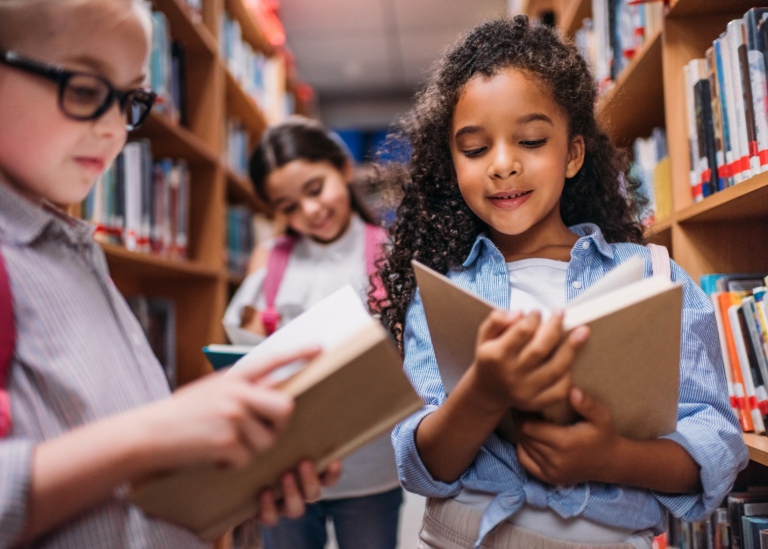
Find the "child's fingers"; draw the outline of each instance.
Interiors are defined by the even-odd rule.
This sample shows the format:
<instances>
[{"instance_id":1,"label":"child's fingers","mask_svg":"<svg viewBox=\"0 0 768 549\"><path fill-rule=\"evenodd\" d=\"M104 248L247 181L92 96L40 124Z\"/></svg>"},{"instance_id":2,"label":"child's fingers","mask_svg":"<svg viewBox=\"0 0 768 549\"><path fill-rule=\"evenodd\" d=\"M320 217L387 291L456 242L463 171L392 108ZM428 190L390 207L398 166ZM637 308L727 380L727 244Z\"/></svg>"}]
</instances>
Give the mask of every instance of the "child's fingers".
<instances>
[{"instance_id":1,"label":"child's fingers","mask_svg":"<svg viewBox=\"0 0 768 549\"><path fill-rule=\"evenodd\" d=\"M304 514L305 508L304 498L300 491L297 480L293 473L285 473L281 480L281 484L283 495L282 514L289 518L297 518Z\"/></svg>"},{"instance_id":2,"label":"child's fingers","mask_svg":"<svg viewBox=\"0 0 768 549\"><path fill-rule=\"evenodd\" d=\"M612 423L612 418L610 413L607 408L603 406L577 388L573 388L570 392L570 401L575 411L581 415L585 420L597 425L604 425Z\"/></svg>"},{"instance_id":3,"label":"child's fingers","mask_svg":"<svg viewBox=\"0 0 768 549\"><path fill-rule=\"evenodd\" d=\"M293 399L288 395L279 391L262 387L249 385L244 387L241 395L242 401L248 408L252 416L268 422L274 430L279 431L283 429L289 420L294 407Z\"/></svg>"},{"instance_id":4,"label":"child's fingers","mask_svg":"<svg viewBox=\"0 0 768 549\"><path fill-rule=\"evenodd\" d=\"M322 486L326 487L335 485L340 477L342 470L342 463L339 459L329 464L325 471L321 472L320 479Z\"/></svg>"},{"instance_id":5,"label":"child's fingers","mask_svg":"<svg viewBox=\"0 0 768 549\"><path fill-rule=\"evenodd\" d=\"M314 347L301 350L284 356L272 358L266 360L256 359L250 362L246 359L239 363L236 369L231 369L229 375L235 375L253 382L280 367L295 361L304 360L309 360L315 357L322 349Z\"/></svg>"},{"instance_id":6,"label":"child's fingers","mask_svg":"<svg viewBox=\"0 0 768 549\"><path fill-rule=\"evenodd\" d=\"M566 363L564 366L551 366L548 364L540 370L535 371L530 374L530 383L535 387L541 388L531 402L529 407L533 410L541 410L557 403L567 400L569 394L572 387L572 378L570 374L570 365Z\"/></svg>"},{"instance_id":7,"label":"child's fingers","mask_svg":"<svg viewBox=\"0 0 768 549\"><path fill-rule=\"evenodd\" d=\"M522 315L519 311L507 311L495 310L483 321L478 329L478 342L482 342L497 338L510 326L519 321Z\"/></svg>"},{"instance_id":8,"label":"child's fingers","mask_svg":"<svg viewBox=\"0 0 768 549\"><path fill-rule=\"evenodd\" d=\"M273 526L277 524L279 519L279 515L272 491L268 489L261 491L259 496L260 510L258 520L266 526Z\"/></svg>"},{"instance_id":9,"label":"child's fingers","mask_svg":"<svg viewBox=\"0 0 768 549\"><path fill-rule=\"evenodd\" d=\"M540 313L537 311L533 311L513 324L509 325L491 344L488 348L493 347L495 353L499 353L505 357L514 356L518 355L523 348L529 342L536 332L540 323Z\"/></svg>"},{"instance_id":10,"label":"child's fingers","mask_svg":"<svg viewBox=\"0 0 768 549\"><path fill-rule=\"evenodd\" d=\"M319 500L321 496L321 481L313 464L309 461L304 460L297 469L300 486L305 501L310 502L314 502Z\"/></svg>"},{"instance_id":11,"label":"child's fingers","mask_svg":"<svg viewBox=\"0 0 768 549\"><path fill-rule=\"evenodd\" d=\"M540 465L536 458L531 455L528 447L518 443L517 451L517 455L520 465L531 475L540 479L544 476Z\"/></svg>"},{"instance_id":12,"label":"child's fingers","mask_svg":"<svg viewBox=\"0 0 768 549\"><path fill-rule=\"evenodd\" d=\"M519 356L520 363L529 367L535 367L543 362L547 357L551 355L563 338L562 321L564 314L562 309L554 312L546 322L538 327L529 343L524 346Z\"/></svg>"}]
</instances>

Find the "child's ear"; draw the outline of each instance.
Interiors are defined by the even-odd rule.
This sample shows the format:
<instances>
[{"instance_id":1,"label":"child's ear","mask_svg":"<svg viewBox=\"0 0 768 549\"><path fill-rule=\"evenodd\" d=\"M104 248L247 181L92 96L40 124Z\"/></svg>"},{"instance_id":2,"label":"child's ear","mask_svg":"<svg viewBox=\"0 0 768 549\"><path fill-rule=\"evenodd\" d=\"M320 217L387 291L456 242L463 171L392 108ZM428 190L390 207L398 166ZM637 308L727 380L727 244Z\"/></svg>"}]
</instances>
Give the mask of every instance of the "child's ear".
<instances>
[{"instance_id":1,"label":"child's ear","mask_svg":"<svg viewBox=\"0 0 768 549\"><path fill-rule=\"evenodd\" d=\"M351 184L353 180L354 176L354 168L351 161L347 160L344 164L343 168L342 168L341 172L343 176L344 180L347 184Z\"/></svg>"},{"instance_id":2,"label":"child's ear","mask_svg":"<svg viewBox=\"0 0 768 549\"><path fill-rule=\"evenodd\" d=\"M568 160L566 171L566 178L570 178L575 176L581 168L584 162L585 154L585 144L583 136L577 135L570 140Z\"/></svg>"}]
</instances>

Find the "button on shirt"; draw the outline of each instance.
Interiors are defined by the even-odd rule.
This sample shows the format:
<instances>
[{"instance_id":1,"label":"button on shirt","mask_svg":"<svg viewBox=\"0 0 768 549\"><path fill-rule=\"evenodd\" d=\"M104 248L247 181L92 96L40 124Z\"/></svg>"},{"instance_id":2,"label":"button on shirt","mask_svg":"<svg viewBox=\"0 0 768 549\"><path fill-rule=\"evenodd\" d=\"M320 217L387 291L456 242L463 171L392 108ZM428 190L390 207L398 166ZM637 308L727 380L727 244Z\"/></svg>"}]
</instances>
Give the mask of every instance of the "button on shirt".
<instances>
[{"instance_id":1,"label":"button on shirt","mask_svg":"<svg viewBox=\"0 0 768 549\"><path fill-rule=\"evenodd\" d=\"M529 476L518 462L513 445L491 433L468 469L455 482L447 483L433 479L420 458L415 443L415 432L421 420L443 403L446 397L439 375L420 296L417 291L407 312L404 339L405 354L404 368L414 386L426 403L425 408L398 424L392 434L401 482L407 490L429 497L452 498L465 489L495 495L483 514L477 544L495 526L518 511L524 503L536 508L549 508L564 518L582 516L597 522L633 531L652 530L659 534L665 527L664 507L685 520L700 520L716 508L731 488L737 473L746 466L749 457L741 432L729 403L713 308L709 299L677 264L671 262L672 280L683 284L683 298L679 401L677 430L666 437L684 447L699 466L702 489L700 493L675 495L658 493L643 489L592 482L568 486L551 486ZM597 225L581 224L570 228L579 238L572 250L565 281L565 299L569 302L612 269L634 254L646 261L645 277L651 276L650 252L646 247L629 243L607 244ZM507 267L503 256L487 236L479 235L462 267L447 274L455 283L503 309L510 307L510 286L506 281Z\"/></svg>"},{"instance_id":2,"label":"button on shirt","mask_svg":"<svg viewBox=\"0 0 768 549\"><path fill-rule=\"evenodd\" d=\"M25 522L30 487L32 456L35 445L59 436L75 428L164 398L170 393L164 374L129 307L111 282L103 252L92 240L92 226L71 218L52 207L39 207L25 200L4 183L0 181L0 244L11 286L17 339L7 385L12 409L13 428L10 436L0 441L0 547L7 547L19 534ZM76 517L29 546L36 548L185 548L209 547L186 530L149 518L125 500L125 490L117 489L113 498Z\"/></svg>"}]
</instances>

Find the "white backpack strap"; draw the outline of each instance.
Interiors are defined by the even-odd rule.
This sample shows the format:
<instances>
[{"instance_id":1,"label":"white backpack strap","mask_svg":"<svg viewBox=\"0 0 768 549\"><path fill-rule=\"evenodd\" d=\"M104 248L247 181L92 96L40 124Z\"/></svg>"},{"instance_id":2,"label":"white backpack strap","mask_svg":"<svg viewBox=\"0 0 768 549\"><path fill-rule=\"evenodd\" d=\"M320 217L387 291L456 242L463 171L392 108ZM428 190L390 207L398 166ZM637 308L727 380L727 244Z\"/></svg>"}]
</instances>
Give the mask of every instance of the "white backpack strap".
<instances>
[{"instance_id":1,"label":"white backpack strap","mask_svg":"<svg viewBox=\"0 0 768 549\"><path fill-rule=\"evenodd\" d=\"M663 246L649 243L647 246L651 253L652 266L653 276L662 276L667 279L671 279L671 271L669 254L667 248Z\"/></svg>"}]
</instances>

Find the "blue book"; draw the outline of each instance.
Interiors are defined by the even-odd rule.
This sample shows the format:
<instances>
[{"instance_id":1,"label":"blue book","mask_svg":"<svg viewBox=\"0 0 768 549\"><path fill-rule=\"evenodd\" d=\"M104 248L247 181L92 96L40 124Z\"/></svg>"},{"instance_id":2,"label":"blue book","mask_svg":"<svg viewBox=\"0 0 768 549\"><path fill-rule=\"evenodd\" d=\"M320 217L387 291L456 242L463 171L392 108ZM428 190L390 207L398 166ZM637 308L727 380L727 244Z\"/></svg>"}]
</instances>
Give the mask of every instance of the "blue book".
<instances>
[{"instance_id":1,"label":"blue book","mask_svg":"<svg viewBox=\"0 0 768 549\"><path fill-rule=\"evenodd\" d=\"M760 530L768 529L768 517L752 516L742 516L743 542L742 549L760 549Z\"/></svg>"},{"instance_id":2,"label":"blue book","mask_svg":"<svg viewBox=\"0 0 768 549\"><path fill-rule=\"evenodd\" d=\"M215 370L217 370L231 366L251 350L254 346L244 345L211 344L203 348L204 354Z\"/></svg>"}]
</instances>

